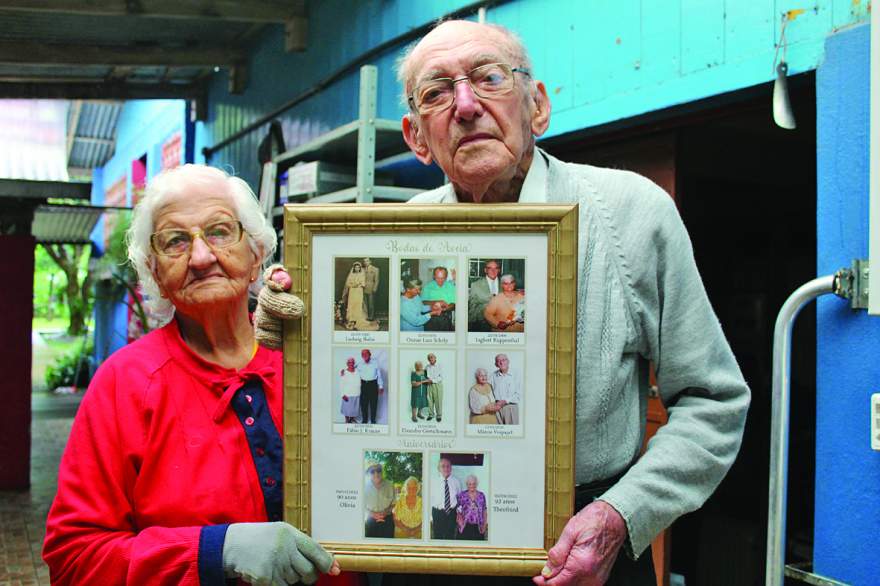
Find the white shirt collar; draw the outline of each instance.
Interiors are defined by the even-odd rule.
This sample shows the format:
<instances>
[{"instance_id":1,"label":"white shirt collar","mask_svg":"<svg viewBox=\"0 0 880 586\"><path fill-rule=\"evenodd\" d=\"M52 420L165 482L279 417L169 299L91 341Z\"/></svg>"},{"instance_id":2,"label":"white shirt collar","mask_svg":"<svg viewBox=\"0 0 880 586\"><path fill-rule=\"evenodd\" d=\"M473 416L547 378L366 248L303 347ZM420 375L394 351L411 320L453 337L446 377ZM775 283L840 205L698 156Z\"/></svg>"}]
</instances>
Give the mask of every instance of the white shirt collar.
<instances>
[{"instance_id":1,"label":"white shirt collar","mask_svg":"<svg viewBox=\"0 0 880 586\"><path fill-rule=\"evenodd\" d=\"M542 153L535 147L531 164L522 186L518 203L547 203L547 163Z\"/></svg>"}]
</instances>

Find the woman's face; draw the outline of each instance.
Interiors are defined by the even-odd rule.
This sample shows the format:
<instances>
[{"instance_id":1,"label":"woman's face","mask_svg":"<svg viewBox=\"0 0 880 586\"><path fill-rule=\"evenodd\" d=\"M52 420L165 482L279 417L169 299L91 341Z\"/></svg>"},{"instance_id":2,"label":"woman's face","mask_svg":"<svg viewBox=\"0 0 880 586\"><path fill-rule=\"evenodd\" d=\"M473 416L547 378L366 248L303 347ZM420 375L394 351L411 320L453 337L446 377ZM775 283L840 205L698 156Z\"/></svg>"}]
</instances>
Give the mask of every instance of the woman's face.
<instances>
[{"instance_id":1,"label":"woman's face","mask_svg":"<svg viewBox=\"0 0 880 586\"><path fill-rule=\"evenodd\" d=\"M349 371L353 372L355 369L355 359L353 358L348 358L346 362L347 368Z\"/></svg>"},{"instance_id":2,"label":"woman's face","mask_svg":"<svg viewBox=\"0 0 880 586\"><path fill-rule=\"evenodd\" d=\"M214 250L200 237L194 238L189 252L177 257L158 256L154 253L153 275L163 296L167 297L174 306L185 314L193 310L197 311L209 306L219 306L246 299L249 283L258 276L260 260L251 248L245 234L240 241L230 247ZM232 200L223 181L185 186L181 191L170 196L154 216L154 231L169 229L178 229L190 231L200 230L216 221L237 220Z\"/></svg>"},{"instance_id":3,"label":"woman's face","mask_svg":"<svg viewBox=\"0 0 880 586\"><path fill-rule=\"evenodd\" d=\"M468 491L473 492L477 489L477 483L475 479L473 478L469 478L466 483Z\"/></svg>"},{"instance_id":4,"label":"woman's face","mask_svg":"<svg viewBox=\"0 0 880 586\"><path fill-rule=\"evenodd\" d=\"M414 497L417 495L418 489L417 483L415 480L411 480L406 483L406 487L407 495Z\"/></svg>"},{"instance_id":5,"label":"woman's face","mask_svg":"<svg viewBox=\"0 0 880 586\"><path fill-rule=\"evenodd\" d=\"M511 279L506 281L502 281L501 286L503 292L508 293L515 291L516 287L516 281Z\"/></svg>"},{"instance_id":6,"label":"woman's face","mask_svg":"<svg viewBox=\"0 0 880 586\"><path fill-rule=\"evenodd\" d=\"M356 272L361 272L361 266L359 263L355 263L352 268L352 271L358 273Z\"/></svg>"},{"instance_id":7,"label":"woman's face","mask_svg":"<svg viewBox=\"0 0 880 586\"><path fill-rule=\"evenodd\" d=\"M417 361L416 363L415 361L414 367L416 371L421 371L423 370L423 366L422 362Z\"/></svg>"},{"instance_id":8,"label":"woman's face","mask_svg":"<svg viewBox=\"0 0 880 586\"><path fill-rule=\"evenodd\" d=\"M475 373L476 378L476 381L480 384L485 384L487 381L487 374L485 370L480 370Z\"/></svg>"}]
</instances>

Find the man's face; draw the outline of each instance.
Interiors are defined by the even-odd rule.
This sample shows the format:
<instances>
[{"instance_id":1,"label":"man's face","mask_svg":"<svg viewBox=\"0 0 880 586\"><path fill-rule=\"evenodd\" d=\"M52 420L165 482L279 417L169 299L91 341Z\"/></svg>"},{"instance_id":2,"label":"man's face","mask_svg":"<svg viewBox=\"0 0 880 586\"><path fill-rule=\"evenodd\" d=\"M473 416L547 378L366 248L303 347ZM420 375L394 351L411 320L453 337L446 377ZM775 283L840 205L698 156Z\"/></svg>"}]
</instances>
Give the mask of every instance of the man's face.
<instances>
[{"instance_id":1,"label":"man's face","mask_svg":"<svg viewBox=\"0 0 880 586\"><path fill-rule=\"evenodd\" d=\"M381 469L373 467L370 471L370 475L372 483L375 487L379 487L382 482L382 473Z\"/></svg>"},{"instance_id":2,"label":"man's face","mask_svg":"<svg viewBox=\"0 0 880 586\"><path fill-rule=\"evenodd\" d=\"M362 350L361 355L364 362L369 362L371 358L371 354L369 350Z\"/></svg>"},{"instance_id":3,"label":"man's face","mask_svg":"<svg viewBox=\"0 0 880 586\"><path fill-rule=\"evenodd\" d=\"M436 362L436 356L433 354L429 354L427 357L428 360L431 365L434 365Z\"/></svg>"},{"instance_id":4,"label":"man's face","mask_svg":"<svg viewBox=\"0 0 880 586\"><path fill-rule=\"evenodd\" d=\"M549 124L549 104L543 84L536 91L529 89L532 80L520 73L514 73L515 89L494 99L478 98L466 81L454 85L454 104L444 111L424 115L412 114L404 123L404 137L421 162L428 164L435 160L453 183L470 191L481 185L512 179L519 168L530 162L535 137L543 134ZM507 37L495 29L471 22L450 21L436 28L421 41L408 60L410 76L406 91L408 95L421 81L437 78L461 78L478 66L492 63L504 63L520 68ZM533 91L540 95L537 101L532 96Z\"/></svg>"},{"instance_id":5,"label":"man's face","mask_svg":"<svg viewBox=\"0 0 880 586\"><path fill-rule=\"evenodd\" d=\"M452 466L449 460L444 458L440 460L438 468L440 473L443 478L448 478L450 475Z\"/></svg>"},{"instance_id":6,"label":"man's face","mask_svg":"<svg viewBox=\"0 0 880 586\"><path fill-rule=\"evenodd\" d=\"M497 356L495 360L496 367L502 372L507 372L509 368L509 359L506 355L502 354Z\"/></svg>"},{"instance_id":7,"label":"man's face","mask_svg":"<svg viewBox=\"0 0 880 586\"><path fill-rule=\"evenodd\" d=\"M500 271L499 265L493 261L489 261L484 267L484 271L486 275L490 280L494 280L497 278Z\"/></svg>"},{"instance_id":8,"label":"man's face","mask_svg":"<svg viewBox=\"0 0 880 586\"><path fill-rule=\"evenodd\" d=\"M434 280L438 286L442 287L447 279L447 272L442 269L438 269L433 272Z\"/></svg>"},{"instance_id":9,"label":"man's face","mask_svg":"<svg viewBox=\"0 0 880 586\"><path fill-rule=\"evenodd\" d=\"M368 258L364 258L363 261L364 266L367 267L371 266L371 260Z\"/></svg>"}]
</instances>

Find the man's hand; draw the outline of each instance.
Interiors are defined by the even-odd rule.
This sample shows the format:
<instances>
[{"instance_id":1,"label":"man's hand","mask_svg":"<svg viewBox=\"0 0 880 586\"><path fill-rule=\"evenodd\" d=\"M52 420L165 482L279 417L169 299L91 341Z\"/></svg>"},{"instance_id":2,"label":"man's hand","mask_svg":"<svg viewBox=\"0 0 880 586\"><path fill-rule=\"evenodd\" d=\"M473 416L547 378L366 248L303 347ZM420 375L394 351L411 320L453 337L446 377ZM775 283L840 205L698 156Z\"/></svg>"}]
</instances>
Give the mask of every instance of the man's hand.
<instances>
[{"instance_id":1,"label":"man's hand","mask_svg":"<svg viewBox=\"0 0 880 586\"><path fill-rule=\"evenodd\" d=\"M383 388L379 388L378 390L378 394L381 395L384 393L384 389Z\"/></svg>"},{"instance_id":2,"label":"man's hand","mask_svg":"<svg viewBox=\"0 0 880 586\"><path fill-rule=\"evenodd\" d=\"M342 397L343 401L348 402L349 400L349 399L347 395L343 395Z\"/></svg>"},{"instance_id":3,"label":"man's hand","mask_svg":"<svg viewBox=\"0 0 880 586\"><path fill-rule=\"evenodd\" d=\"M380 522L384 522L386 516L384 513L380 512L374 512L370 514L374 521Z\"/></svg>"},{"instance_id":4,"label":"man's hand","mask_svg":"<svg viewBox=\"0 0 880 586\"><path fill-rule=\"evenodd\" d=\"M272 265L263 273L264 285L259 294L257 307L254 313L255 336L258 342L264 346L276 349L281 347L282 339L282 320L297 319L303 315L304 305L300 298L287 292L292 284L291 278L281 265Z\"/></svg>"},{"instance_id":5,"label":"man's hand","mask_svg":"<svg viewBox=\"0 0 880 586\"><path fill-rule=\"evenodd\" d=\"M228 577L237 577L250 584L273 586L301 582L311 584L318 580L318 572L336 575L340 573L339 565L321 545L291 525L283 522L232 523L227 531L223 547L222 560L224 571Z\"/></svg>"},{"instance_id":6,"label":"man's hand","mask_svg":"<svg viewBox=\"0 0 880 586\"><path fill-rule=\"evenodd\" d=\"M586 507L569 520L556 544L548 553L548 560L541 574L533 578L534 585L543 586L577 585L582 586L601 586L607 581L620 549L627 536L627 530L624 520L612 506L598 499Z\"/></svg>"}]
</instances>

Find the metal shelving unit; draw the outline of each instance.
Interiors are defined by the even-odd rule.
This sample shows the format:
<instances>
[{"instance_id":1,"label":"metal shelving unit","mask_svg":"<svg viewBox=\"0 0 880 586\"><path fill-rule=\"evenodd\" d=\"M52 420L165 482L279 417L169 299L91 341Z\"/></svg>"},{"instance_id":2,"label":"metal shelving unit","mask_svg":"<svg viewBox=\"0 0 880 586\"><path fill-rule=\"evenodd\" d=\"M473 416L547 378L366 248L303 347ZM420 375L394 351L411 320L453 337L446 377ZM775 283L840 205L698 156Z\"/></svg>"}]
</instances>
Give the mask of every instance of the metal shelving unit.
<instances>
[{"instance_id":1,"label":"metal shelving unit","mask_svg":"<svg viewBox=\"0 0 880 586\"><path fill-rule=\"evenodd\" d=\"M356 184L352 187L295 201L302 203L342 203L346 202L369 203L380 201L405 201L423 189L383 185L377 185L375 181L375 167L384 161L393 160L410 151L402 136L400 121L376 118L377 70L375 66L366 65L360 71L359 112L358 119L334 129L307 143L278 155L264 167L264 175L268 174L272 179L261 186L260 198L265 211L275 217L282 215L283 206L274 206L277 178L283 171L299 162L319 161L352 167L356 167Z\"/></svg>"}]
</instances>

